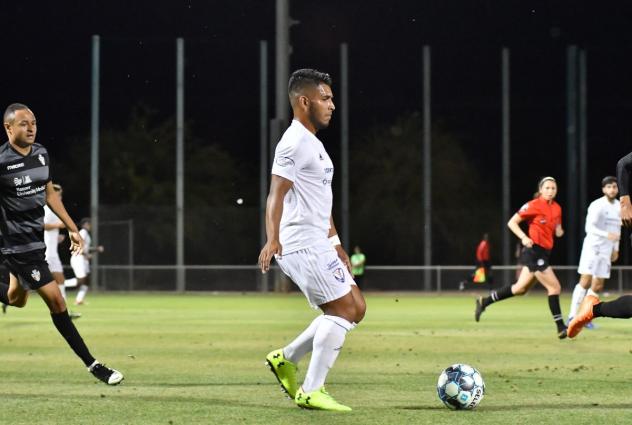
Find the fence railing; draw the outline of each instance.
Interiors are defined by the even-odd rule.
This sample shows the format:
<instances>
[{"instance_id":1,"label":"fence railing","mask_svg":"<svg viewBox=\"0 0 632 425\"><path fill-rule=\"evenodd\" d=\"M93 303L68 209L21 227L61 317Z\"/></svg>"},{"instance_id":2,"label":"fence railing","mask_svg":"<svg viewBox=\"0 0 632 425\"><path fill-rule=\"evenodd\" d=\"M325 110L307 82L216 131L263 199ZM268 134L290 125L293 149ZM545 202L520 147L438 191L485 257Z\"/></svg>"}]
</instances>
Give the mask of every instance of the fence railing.
<instances>
[{"instance_id":1,"label":"fence railing","mask_svg":"<svg viewBox=\"0 0 632 425\"><path fill-rule=\"evenodd\" d=\"M447 266L376 266L366 266L362 290L393 291L454 291L459 290L463 281L464 290L484 290L515 282L517 266L493 266L492 280L481 284L474 283L470 280L475 267L465 265ZM101 290L133 291L138 290L161 291L176 291L177 265L100 265L98 271ZM260 291L262 287L261 273L256 265L184 265L186 291ZM611 273L611 277L606 283L606 291L632 291L632 266L613 266ZM566 266L554 265L553 268L564 290L571 290L578 281L577 266ZM283 291L293 291L297 289L278 267L273 265L269 273L270 290Z\"/></svg>"}]
</instances>

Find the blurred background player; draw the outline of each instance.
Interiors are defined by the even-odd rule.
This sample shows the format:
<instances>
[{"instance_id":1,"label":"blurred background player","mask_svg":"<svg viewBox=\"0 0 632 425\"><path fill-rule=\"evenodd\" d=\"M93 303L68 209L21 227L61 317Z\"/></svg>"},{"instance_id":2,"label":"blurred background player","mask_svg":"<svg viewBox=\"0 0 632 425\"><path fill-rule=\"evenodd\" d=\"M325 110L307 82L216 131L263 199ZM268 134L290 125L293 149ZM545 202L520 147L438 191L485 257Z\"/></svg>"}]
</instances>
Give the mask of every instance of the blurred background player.
<instances>
[{"instance_id":1,"label":"blurred background player","mask_svg":"<svg viewBox=\"0 0 632 425\"><path fill-rule=\"evenodd\" d=\"M484 233L480 241L477 246L475 254L476 260L476 264L475 271L467 277L468 278L459 282L459 290L462 291L465 289L467 284L472 282L477 283L488 283L491 289L492 280L491 273L490 248L488 233Z\"/></svg>"},{"instance_id":2,"label":"blurred background player","mask_svg":"<svg viewBox=\"0 0 632 425\"><path fill-rule=\"evenodd\" d=\"M359 246L355 246L353 255L350 258L352 270L352 274L355 282L358 286L358 287L362 287L363 279L365 270L366 256L361 250Z\"/></svg>"},{"instance_id":3,"label":"blurred background player","mask_svg":"<svg viewBox=\"0 0 632 425\"><path fill-rule=\"evenodd\" d=\"M601 183L603 196L591 203L588 208L585 225L586 235L583 244L578 270L580 277L579 283L575 285L570 306L568 323L575 316L580 305L587 293L595 296L603 290L604 280L610 278L611 263L618 259L620 234L621 230L620 203L616 198L618 194L617 178L613 176L606 176ZM590 328L592 324L585 325Z\"/></svg>"},{"instance_id":4,"label":"blurred background player","mask_svg":"<svg viewBox=\"0 0 632 425\"><path fill-rule=\"evenodd\" d=\"M299 287L313 307L324 311L305 330L286 346L268 353L266 362L286 393L293 398L297 407L333 411L349 411L353 409L336 401L325 389L325 381L341 350L347 335L364 317L366 306L362 293L353 280L349 257L341 245L332 216L332 184L334 172L333 164L322 143L316 136L317 131L328 127L334 108L330 75L311 69L302 69L294 72L290 78L288 90L294 118L276 147L270 186L265 215L267 241L260 253L258 262L263 273L268 271L273 255L279 266ZM303 383L299 388L296 377L297 363L311 350L312 354Z\"/></svg>"},{"instance_id":5,"label":"blurred background player","mask_svg":"<svg viewBox=\"0 0 632 425\"><path fill-rule=\"evenodd\" d=\"M618 318L632 318L632 296L628 295L622 296L612 301L602 303L597 295L587 294L581 304L574 318L570 322L568 328L568 336L571 338L575 337L583 328L595 318L601 317ZM617 179L620 198L620 216L622 223L625 227L632 227L632 205L630 199L630 175L632 172L632 152L617 161Z\"/></svg>"},{"instance_id":6,"label":"blurred background player","mask_svg":"<svg viewBox=\"0 0 632 425\"><path fill-rule=\"evenodd\" d=\"M80 305L84 304L86 295L89 288L90 263L91 253L96 252L103 252L104 250L103 246L99 246L95 247L91 246L91 238L90 234L91 228L91 223L89 218L83 218L80 223L80 230L79 232L84 241L84 247L80 254L72 257L70 261L75 277L74 279L70 279L65 283L69 286L77 286L78 289L75 301L75 305Z\"/></svg>"},{"instance_id":7,"label":"blurred background player","mask_svg":"<svg viewBox=\"0 0 632 425\"><path fill-rule=\"evenodd\" d=\"M45 257L52 275L57 284L64 299L66 299L65 280L62 264L58 252L58 244L63 240L64 236L60 234L60 229L65 229L65 225L53 211L46 204L44 207L44 241L46 245ZM57 184L52 185L54 191L53 196L58 196L61 201L63 192L61 185ZM80 317L81 313L68 312L72 319Z\"/></svg>"},{"instance_id":8,"label":"blurred background player","mask_svg":"<svg viewBox=\"0 0 632 425\"><path fill-rule=\"evenodd\" d=\"M553 177L544 177L538 184L538 197L523 205L519 211L509 220L508 226L519 239L524 247L522 259L524 266L516 283L491 292L487 298L480 297L476 300L475 319L478 323L481 315L490 304L518 295L523 295L528 292L537 280L546 288L548 295L548 304L557 328L558 338L563 339L567 337L567 331L562 318L559 297L561 290L561 285L549 263L550 254L554 244L554 236L562 237L564 233L561 223L562 209L554 200L557 193L557 183ZM520 227L520 223L527 220L528 226L528 236Z\"/></svg>"}]
</instances>

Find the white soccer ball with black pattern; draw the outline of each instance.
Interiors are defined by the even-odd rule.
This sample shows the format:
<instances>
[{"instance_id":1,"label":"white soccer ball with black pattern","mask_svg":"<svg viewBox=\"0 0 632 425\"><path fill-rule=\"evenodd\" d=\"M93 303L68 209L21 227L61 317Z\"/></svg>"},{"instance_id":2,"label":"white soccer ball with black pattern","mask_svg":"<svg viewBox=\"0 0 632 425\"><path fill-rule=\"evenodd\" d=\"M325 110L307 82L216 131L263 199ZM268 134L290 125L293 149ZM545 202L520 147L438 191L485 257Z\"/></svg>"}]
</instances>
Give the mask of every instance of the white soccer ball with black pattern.
<instances>
[{"instance_id":1,"label":"white soccer ball with black pattern","mask_svg":"<svg viewBox=\"0 0 632 425\"><path fill-rule=\"evenodd\" d=\"M474 368L465 364L454 364L444 370L439 377L437 384L437 392L440 399L446 406L452 409L473 409L480 403L484 395L485 389L485 385L481 374Z\"/></svg>"}]
</instances>

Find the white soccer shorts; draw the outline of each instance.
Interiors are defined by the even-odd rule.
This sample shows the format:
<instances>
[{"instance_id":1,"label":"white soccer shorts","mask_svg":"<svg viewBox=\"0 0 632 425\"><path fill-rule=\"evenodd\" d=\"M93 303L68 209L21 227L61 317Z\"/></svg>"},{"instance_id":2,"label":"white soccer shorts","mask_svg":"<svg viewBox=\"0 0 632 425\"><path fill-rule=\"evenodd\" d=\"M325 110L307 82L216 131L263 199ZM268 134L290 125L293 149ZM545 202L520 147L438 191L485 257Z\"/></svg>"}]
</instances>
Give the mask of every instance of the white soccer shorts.
<instances>
[{"instance_id":1,"label":"white soccer shorts","mask_svg":"<svg viewBox=\"0 0 632 425\"><path fill-rule=\"evenodd\" d=\"M578 273L584 275L591 275L594 277L606 279L610 278L611 262L610 257L605 255L593 252L595 250L588 248L590 249L582 249L578 270Z\"/></svg>"},{"instance_id":2,"label":"white soccer shorts","mask_svg":"<svg viewBox=\"0 0 632 425\"><path fill-rule=\"evenodd\" d=\"M60 259L58 255L46 255L46 260L48 264L50 272L55 273L63 273L63 267Z\"/></svg>"},{"instance_id":3,"label":"white soccer shorts","mask_svg":"<svg viewBox=\"0 0 632 425\"><path fill-rule=\"evenodd\" d=\"M84 255L79 255L77 256L72 256L70 262L72 268L76 278L80 279L86 277L90 273L90 269L89 262Z\"/></svg>"},{"instance_id":4,"label":"white soccer shorts","mask_svg":"<svg viewBox=\"0 0 632 425\"><path fill-rule=\"evenodd\" d=\"M282 271L294 281L306 297L313 308L318 308L318 306L341 298L351 291L351 285L355 285L354 280L344 264L339 258L336 251L327 238L323 238L311 247L287 254L283 254L281 259L277 258L276 260Z\"/></svg>"}]
</instances>

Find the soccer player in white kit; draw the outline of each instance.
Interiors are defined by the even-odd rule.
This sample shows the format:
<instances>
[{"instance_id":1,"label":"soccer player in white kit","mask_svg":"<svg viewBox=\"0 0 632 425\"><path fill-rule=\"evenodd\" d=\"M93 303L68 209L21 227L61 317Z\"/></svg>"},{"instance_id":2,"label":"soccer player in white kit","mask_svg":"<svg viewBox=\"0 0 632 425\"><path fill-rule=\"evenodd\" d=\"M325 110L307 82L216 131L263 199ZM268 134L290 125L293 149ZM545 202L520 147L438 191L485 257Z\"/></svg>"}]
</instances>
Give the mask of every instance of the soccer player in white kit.
<instances>
[{"instance_id":1,"label":"soccer player in white kit","mask_svg":"<svg viewBox=\"0 0 632 425\"><path fill-rule=\"evenodd\" d=\"M604 177L601 183L604 196L592 202L588 209L585 226L586 234L583 244L578 270L580 281L576 285L573 292L569 313L569 323L576 315L579 307L587 294L598 297L598 293L602 291L604 284L604 280L610 277L611 263L618 259L619 243L621 230L620 203L616 198L618 194L617 178L613 176ZM590 328L590 323L585 326Z\"/></svg>"},{"instance_id":2,"label":"soccer player in white kit","mask_svg":"<svg viewBox=\"0 0 632 425\"><path fill-rule=\"evenodd\" d=\"M315 134L328 126L334 109L330 75L311 69L302 69L294 72L289 80L288 91L294 119L276 147L265 217L267 241L259 256L259 264L263 273L267 272L273 255L282 270L297 284L312 306L323 311L296 339L283 348L272 351L266 357L266 362L286 393L302 408L349 412L349 407L339 403L325 391L324 382L342 347L347 333L363 319L366 309L364 298L352 277L349 257L341 245L332 217L332 194L333 164L323 145ZM303 384L299 387L296 378L296 364L311 350L312 355Z\"/></svg>"},{"instance_id":3,"label":"soccer player in white kit","mask_svg":"<svg viewBox=\"0 0 632 425\"><path fill-rule=\"evenodd\" d=\"M84 304L86 295L89 287L90 261L91 253L96 251L103 252L103 246L93 247L91 245L91 238L90 234L91 226L90 218L83 218L80 223L80 230L79 232L84 241L84 246L82 252L78 255L71 257L71 266L75 275L76 283L78 290L75 301L75 305L79 305Z\"/></svg>"}]
</instances>

